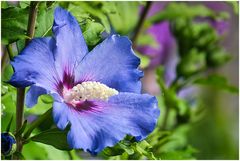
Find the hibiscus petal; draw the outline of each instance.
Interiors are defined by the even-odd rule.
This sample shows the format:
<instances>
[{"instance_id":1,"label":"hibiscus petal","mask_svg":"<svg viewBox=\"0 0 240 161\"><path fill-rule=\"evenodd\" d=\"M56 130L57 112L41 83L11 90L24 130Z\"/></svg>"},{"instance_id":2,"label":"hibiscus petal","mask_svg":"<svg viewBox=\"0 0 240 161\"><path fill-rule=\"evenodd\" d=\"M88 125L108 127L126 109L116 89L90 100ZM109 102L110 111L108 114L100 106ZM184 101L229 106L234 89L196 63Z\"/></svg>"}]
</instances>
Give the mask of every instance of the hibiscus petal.
<instances>
[{"instance_id":1,"label":"hibiscus petal","mask_svg":"<svg viewBox=\"0 0 240 161\"><path fill-rule=\"evenodd\" d=\"M28 91L26 95L26 103L25 101L26 106L30 108L37 104L38 100L38 97L42 95L47 94L51 95L54 100L58 102L63 102L63 99L58 93L49 91L41 87L34 85L32 85Z\"/></svg>"},{"instance_id":2,"label":"hibiscus petal","mask_svg":"<svg viewBox=\"0 0 240 161\"><path fill-rule=\"evenodd\" d=\"M54 47L54 41L50 38L37 38L32 40L26 48L17 56L14 59L11 63L15 71L11 78L9 82L12 85L16 87L25 87L34 84L38 85L37 86L45 88L45 89L54 91L56 90L56 86L60 80L54 65L54 60L52 50L53 45Z\"/></svg>"},{"instance_id":3,"label":"hibiscus petal","mask_svg":"<svg viewBox=\"0 0 240 161\"><path fill-rule=\"evenodd\" d=\"M68 123L68 110L69 110L67 105L64 103L58 102L54 102L53 107L53 118L55 122L57 125L57 127L63 130L64 130Z\"/></svg>"},{"instance_id":4,"label":"hibiscus petal","mask_svg":"<svg viewBox=\"0 0 240 161\"><path fill-rule=\"evenodd\" d=\"M98 81L105 84L110 87L115 89L121 92L129 92L140 93L141 89L141 84L140 79L143 75L143 72L137 69L141 60L135 56L133 51L131 47L131 41L126 37L122 37L117 35L113 35L105 40L97 46L88 54L86 56L78 67L75 71L75 75L76 81L82 81L91 80Z\"/></svg>"},{"instance_id":5,"label":"hibiscus petal","mask_svg":"<svg viewBox=\"0 0 240 161\"><path fill-rule=\"evenodd\" d=\"M26 103L25 103L27 107L30 107L28 108L35 106L33 105L37 104L38 98L40 95L47 94L47 91L43 88L33 85L34 86L31 86L26 95Z\"/></svg>"},{"instance_id":6,"label":"hibiscus petal","mask_svg":"<svg viewBox=\"0 0 240 161\"><path fill-rule=\"evenodd\" d=\"M58 72L62 77L67 71L67 74L72 74L74 68L83 58L88 51L88 49L82 34L81 30L77 21L69 12L59 7L58 6L55 10L54 15L53 34L54 33L56 41L56 46L54 52L55 61L56 65L59 70Z\"/></svg>"},{"instance_id":7,"label":"hibiscus petal","mask_svg":"<svg viewBox=\"0 0 240 161\"><path fill-rule=\"evenodd\" d=\"M57 125L61 128L62 124L60 125L59 120L63 120L64 127L66 124L66 118L71 122L71 128L68 134L68 142L72 148L76 148L77 149L81 148L92 153L96 153L99 152L108 146L112 146L121 140L128 134L134 136L140 140L145 138L148 134L152 132L156 124L159 114L159 110L157 105L157 101L155 97L145 94L120 93L119 95L113 96L110 98L108 102L100 101L90 103L91 107L84 110L81 109L81 105L78 109L72 107L64 108L68 110L64 110L62 109L68 105L61 105L62 111L55 112L55 121L59 123Z\"/></svg>"}]
</instances>

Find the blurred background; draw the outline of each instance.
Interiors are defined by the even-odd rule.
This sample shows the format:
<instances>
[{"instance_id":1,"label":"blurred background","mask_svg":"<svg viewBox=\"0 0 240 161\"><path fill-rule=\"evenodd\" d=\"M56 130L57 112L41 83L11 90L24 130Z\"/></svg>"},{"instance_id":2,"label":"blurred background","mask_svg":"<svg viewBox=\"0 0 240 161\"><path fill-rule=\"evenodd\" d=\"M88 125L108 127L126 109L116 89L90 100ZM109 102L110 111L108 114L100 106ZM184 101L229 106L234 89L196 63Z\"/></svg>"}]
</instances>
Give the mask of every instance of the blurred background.
<instances>
[{"instance_id":1,"label":"blurred background","mask_svg":"<svg viewBox=\"0 0 240 161\"><path fill-rule=\"evenodd\" d=\"M204 110L204 115L201 120L193 125L188 132L189 143L199 151L196 153L197 159L239 159L239 104L238 95L208 87L199 86L185 90L183 94L185 98L195 98L199 101ZM239 15L234 11L234 7L230 4L226 2L208 2L186 2L190 6L203 5L217 12L225 11L229 14L229 18L223 22L217 23L213 25L223 37L220 43L227 52L231 54L231 60L223 66L219 68L209 70L210 73L219 73L227 77L230 84L239 87ZM164 56L160 57L154 57L152 61L153 63L163 64L169 68L173 68L176 64L177 50L168 50L167 49L158 51ZM157 84L155 82L154 72L148 68L145 72L145 77L143 80L144 84L143 84L145 91L155 94L159 93ZM151 5L153 11L154 6L159 10L163 10L170 2L154 2L152 6ZM159 41L168 48L171 41L175 40L160 40ZM170 69L168 76L171 78L175 69ZM165 32L169 32L165 30L162 33L163 36L170 36ZM161 62L154 62L154 58L157 61L161 59ZM158 28L164 29L164 25ZM151 52L146 49L142 51ZM169 46L174 48L174 44ZM157 31L151 33L156 34Z\"/></svg>"},{"instance_id":2,"label":"blurred background","mask_svg":"<svg viewBox=\"0 0 240 161\"><path fill-rule=\"evenodd\" d=\"M199 153L197 155L199 159L239 159L239 96L227 92L215 90L213 89L201 88L200 96L203 101L203 105L207 109L205 118L191 130L189 136L190 142L199 149ZM234 13L233 7L230 5L224 4L224 2L199 2L207 5L211 8L217 11L227 11L230 15L230 17L227 22L228 22L227 32L223 39L221 43L227 52L231 53L232 59L227 64L220 68L215 70L214 72L220 73L226 76L230 83L238 87L239 85L239 15Z\"/></svg>"},{"instance_id":3,"label":"blurred background","mask_svg":"<svg viewBox=\"0 0 240 161\"><path fill-rule=\"evenodd\" d=\"M164 67L164 83L168 88L176 79L178 74L182 72L178 64L183 58L182 51L194 42L200 41L201 37L205 36L208 42L208 35L212 36L207 44L204 39L203 46L197 47L197 50L207 50L209 44L217 39L213 48L217 47L216 51L220 48L232 58L225 63L225 58L216 58L221 62L224 59L224 65L216 65L215 62L207 64L207 69L204 68L204 74L218 73L218 74L226 77L228 82L232 86L239 87L239 2L231 2L206 1L186 2L118 2L58 2L41 3L39 14L47 7L45 20L47 19L52 25L52 18L53 9L59 5L70 11L78 20L89 48L92 49L107 36L114 34L126 35L133 41L133 48L136 53L141 59L141 67L145 74L142 80L144 93L149 93L157 96L160 103L160 108L162 112L159 121L159 125L166 124L166 130L172 130L181 131L185 137L179 137L179 142L169 143L159 148L157 144L153 146L157 155L159 151L162 159L179 159L172 156L167 157L161 154L170 149L181 150L183 143L185 148L189 145L194 148L194 158L199 159L239 159L239 98L238 91L234 93L228 92L232 90L220 90L221 86L225 86L226 82L215 85L215 87L193 84L179 91L178 97L185 100L193 112L195 107L199 112L196 117L191 115L191 120L197 120L190 123L185 130L184 124L178 128L174 122L171 122L171 118L167 120L170 123L164 123L164 116L166 113L167 104L163 105L160 101L166 98L166 93L160 88L157 78L156 70L160 67ZM3 82L8 80L13 72L9 63L7 52L9 45L4 39L10 35L3 34L3 29L8 27L2 20L2 83L1 87L2 105L2 132L6 129L7 124L11 117L11 115L15 115L15 105L16 99L15 89ZM70 153L65 151L61 151L41 143L31 142L24 147L23 154L27 159L72 159ZM25 117L31 122L51 107L51 99L42 96L37 107L30 109L26 109ZM29 2L2 2L2 17L7 16L4 11L11 7L18 7L22 9L28 9ZM22 49L24 40L14 40L11 44L14 56ZM79 152L82 159L102 159L104 156L93 157L86 153ZM155 135L161 135L165 132L160 131L158 134L156 130L147 140L151 143ZM189 159L193 156L185 156L180 152L180 159ZM193 55L180 65L183 66L195 56L193 51ZM34 133L46 130L46 127L39 127ZM197 67L201 65L200 57L195 63ZM181 21L181 19L191 19L188 31L188 21ZM47 36L51 35L51 29L45 34ZM48 120L49 128L51 125L52 120ZM140 159L129 156L127 159ZM171 116L173 120L176 119L174 113ZM27 20L27 11L23 21ZM13 125L10 131L14 131L15 125ZM198 35L198 31L204 32ZM191 64L187 67L192 68ZM193 29L193 33L189 32Z\"/></svg>"}]
</instances>

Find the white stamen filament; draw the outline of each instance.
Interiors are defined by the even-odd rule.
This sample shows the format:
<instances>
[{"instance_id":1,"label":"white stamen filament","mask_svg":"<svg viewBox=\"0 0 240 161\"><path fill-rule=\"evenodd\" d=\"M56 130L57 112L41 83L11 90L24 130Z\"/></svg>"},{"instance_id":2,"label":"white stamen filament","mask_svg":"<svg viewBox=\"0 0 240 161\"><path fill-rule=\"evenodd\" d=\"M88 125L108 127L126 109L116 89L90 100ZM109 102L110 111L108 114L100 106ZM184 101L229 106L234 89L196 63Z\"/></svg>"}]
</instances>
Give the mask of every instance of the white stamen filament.
<instances>
[{"instance_id":1,"label":"white stamen filament","mask_svg":"<svg viewBox=\"0 0 240 161\"><path fill-rule=\"evenodd\" d=\"M80 84L78 84L71 89L68 90L64 89L63 92L64 100L67 102L83 101L88 100L102 100L107 101L109 97L113 96L118 94L118 91L114 89L109 87L104 84L98 82L92 81L88 81Z\"/></svg>"}]
</instances>

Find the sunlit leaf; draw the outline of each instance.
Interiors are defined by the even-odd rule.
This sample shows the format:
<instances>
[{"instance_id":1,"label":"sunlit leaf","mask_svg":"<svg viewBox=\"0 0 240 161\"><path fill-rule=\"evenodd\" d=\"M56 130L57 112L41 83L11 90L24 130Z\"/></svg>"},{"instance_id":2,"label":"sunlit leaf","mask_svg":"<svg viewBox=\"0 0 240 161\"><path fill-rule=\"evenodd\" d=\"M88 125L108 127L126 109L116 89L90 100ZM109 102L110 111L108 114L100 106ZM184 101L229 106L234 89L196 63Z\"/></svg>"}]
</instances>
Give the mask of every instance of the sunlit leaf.
<instances>
[{"instance_id":1,"label":"sunlit leaf","mask_svg":"<svg viewBox=\"0 0 240 161\"><path fill-rule=\"evenodd\" d=\"M42 114L52 107L53 98L52 100L51 96L47 95L41 95L38 99L38 103L34 106L31 108L26 108L26 114L31 114L40 115Z\"/></svg>"},{"instance_id":2,"label":"sunlit leaf","mask_svg":"<svg viewBox=\"0 0 240 161\"><path fill-rule=\"evenodd\" d=\"M124 35L127 34L132 31L135 27L138 21L139 16L139 6L138 2L133 2L133 1L131 2L123 2L125 3L119 2L103 2L103 7L102 9L108 16L114 29L116 32Z\"/></svg>"},{"instance_id":3,"label":"sunlit leaf","mask_svg":"<svg viewBox=\"0 0 240 161\"><path fill-rule=\"evenodd\" d=\"M102 23L105 28L106 31L109 32L110 32L110 25L106 15L103 13L99 7L95 5L90 5L93 4L94 2L72 2L72 4L76 6L74 9L90 14L93 18L95 18L99 19L101 23ZM96 2L95 3L99 3L100 2Z\"/></svg>"},{"instance_id":4,"label":"sunlit leaf","mask_svg":"<svg viewBox=\"0 0 240 161\"><path fill-rule=\"evenodd\" d=\"M27 144L25 144L23 149L22 153L26 159L41 160L46 159L47 157L47 150L39 145L39 143L34 142L30 142Z\"/></svg>"},{"instance_id":5,"label":"sunlit leaf","mask_svg":"<svg viewBox=\"0 0 240 161\"><path fill-rule=\"evenodd\" d=\"M48 8L46 4L48 2L41 2L39 5L38 9L38 13L36 26L35 37L39 37L50 36L51 31L53 23L53 15L55 6L52 6Z\"/></svg>"},{"instance_id":6,"label":"sunlit leaf","mask_svg":"<svg viewBox=\"0 0 240 161\"><path fill-rule=\"evenodd\" d=\"M87 25L82 25L83 27L83 35L85 40L88 45L93 46L97 44L101 39L101 34L104 30L104 27L99 23L94 22L90 21L89 21L85 24Z\"/></svg>"}]
</instances>

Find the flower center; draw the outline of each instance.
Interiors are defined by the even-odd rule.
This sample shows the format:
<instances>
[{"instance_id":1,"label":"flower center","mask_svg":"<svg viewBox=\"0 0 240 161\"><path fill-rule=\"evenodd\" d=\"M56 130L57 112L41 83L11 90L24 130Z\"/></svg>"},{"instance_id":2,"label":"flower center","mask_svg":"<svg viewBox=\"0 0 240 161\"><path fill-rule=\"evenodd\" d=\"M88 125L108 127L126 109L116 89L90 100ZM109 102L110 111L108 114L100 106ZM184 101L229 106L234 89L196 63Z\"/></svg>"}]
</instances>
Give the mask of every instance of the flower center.
<instances>
[{"instance_id":1,"label":"flower center","mask_svg":"<svg viewBox=\"0 0 240 161\"><path fill-rule=\"evenodd\" d=\"M104 84L98 82L92 81L88 81L80 84L78 84L71 89L65 89L64 87L63 94L64 100L69 103L74 104L77 102L81 101L90 100L102 100L107 101L109 97L113 96L118 94L118 91L114 89L109 87Z\"/></svg>"}]
</instances>

